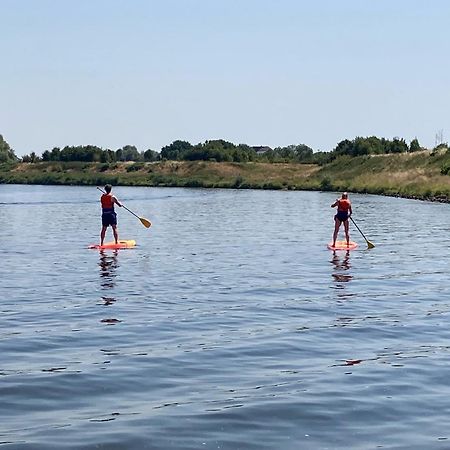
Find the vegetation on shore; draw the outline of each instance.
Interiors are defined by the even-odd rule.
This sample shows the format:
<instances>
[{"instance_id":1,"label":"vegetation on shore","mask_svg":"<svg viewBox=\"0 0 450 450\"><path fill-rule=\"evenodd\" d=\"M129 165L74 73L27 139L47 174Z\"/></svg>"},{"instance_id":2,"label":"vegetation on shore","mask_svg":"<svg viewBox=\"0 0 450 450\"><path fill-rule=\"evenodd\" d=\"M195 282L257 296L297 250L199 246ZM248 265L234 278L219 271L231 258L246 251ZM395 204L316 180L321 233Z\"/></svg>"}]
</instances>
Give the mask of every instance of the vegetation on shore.
<instances>
[{"instance_id":1,"label":"vegetation on shore","mask_svg":"<svg viewBox=\"0 0 450 450\"><path fill-rule=\"evenodd\" d=\"M6 163L0 164L0 183L99 185L109 184L118 185L223 188L239 188L342 191L379 194L444 201L450 201L450 155L447 151L443 152L420 151L416 153L392 154L388 155L342 156L327 164L321 166L317 164L269 163L253 162L242 163L201 161L178 161L95 163L71 162Z\"/></svg>"},{"instance_id":2,"label":"vegetation on shore","mask_svg":"<svg viewBox=\"0 0 450 450\"><path fill-rule=\"evenodd\" d=\"M450 201L450 151L445 143L432 150L422 149L416 139L408 145L401 139L387 140L372 137L341 141L333 151L316 157L309 147L302 145L268 150L260 155L253 149L220 141L210 141L197 148L183 141L176 141L159 154L153 151L137 155L134 148L128 146L115 152L92 146L80 147L68 147L48 152L45 157L25 158L20 162L4 140L0 138L0 183L82 185L102 185L109 183L115 185L226 188L238 188L340 191L380 194L441 201ZM132 154L137 161L129 158Z\"/></svg>"}]
</instances>

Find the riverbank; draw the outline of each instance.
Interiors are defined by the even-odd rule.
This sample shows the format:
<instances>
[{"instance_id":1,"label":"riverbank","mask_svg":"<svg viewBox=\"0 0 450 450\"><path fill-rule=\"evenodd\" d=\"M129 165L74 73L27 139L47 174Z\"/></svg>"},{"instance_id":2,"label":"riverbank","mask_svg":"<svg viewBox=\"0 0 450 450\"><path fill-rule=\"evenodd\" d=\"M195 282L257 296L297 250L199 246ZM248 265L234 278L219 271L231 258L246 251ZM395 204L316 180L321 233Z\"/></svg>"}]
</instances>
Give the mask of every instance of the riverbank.
<instances>
[{"instance_id":1,"label":"riverbank","mask_svg":"<svg viewBox=\"0 0 450 450\"><path fill-rule=\"evenodd\" d=\"M424 152L351 157L343 156L324 166L309 164L277 163L236 163L204 161L164 161L148 163L139 162L103 163L63 162L20 163L0 165L0 183L74 185L102 185L109 183L116 185L140 186L189 187L255 189L317 190L349 191L450 202L450 155L446 152L438 153Z\"/></svg>"}]
</instances>

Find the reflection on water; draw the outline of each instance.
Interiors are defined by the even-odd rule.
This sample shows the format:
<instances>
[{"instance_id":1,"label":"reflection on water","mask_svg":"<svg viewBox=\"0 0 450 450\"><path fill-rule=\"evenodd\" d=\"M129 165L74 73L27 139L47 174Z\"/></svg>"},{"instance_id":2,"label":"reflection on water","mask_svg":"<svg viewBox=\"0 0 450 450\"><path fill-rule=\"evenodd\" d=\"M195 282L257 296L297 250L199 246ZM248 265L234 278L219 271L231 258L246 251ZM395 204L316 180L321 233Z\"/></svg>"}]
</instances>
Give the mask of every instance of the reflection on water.
<instances>
[{"instance_id":1,"label":"reflection on water","mask_svg":"<svg viewBox=\"0 0 450 450\"><path fill-rule=\"evenodd\" d=\"M351 268L350 257L350 251L346 251L344 254L334 251L332 257L331 262L334 266L334 272L331 274L336 283L345 283L350 281L354 277L348 272ZM339 287L344 288L344 285Z\"/></svg>"},{"instance_id":2,"label":"reflection on water","mask_svg":"<svg viewBox=\"0 0 450 450\"><path fill-rule=\"evenodd\" d=\"M99 262L101 282L101 287L105 289L112 289L115 285L116 271L119 266L118 261L118 251L114 249L112 253L108 253L102 250L100 252L100 258Z\"/></svg>"},{"instance_id":3,"label":"reflection on water","mask_svg":"<svg viewBox=\"0 0 450 450\"><path fill-rule=\"evenodd\" d=\"M119 267L118 260L118 251L114 250L111 252L106 252L102 250L100 252L100 259L98 264L100 268L100 278L101 282L100 284L102 289L109 290L114 288L116 283L115 281L117 268ZM104 306L109 306L115 303L117 301L113 296L110 295L106 296L101 296Z\"/></svg>"},{"instance_id":4,"label":"reflection on water","mask_svg":"<svg viewBox=\"0 0 450 450\"><path fill-rule=\"evenodd\" d=\"M64 201L68 198L85 199L85 208L75 208L70 204L0 205L0 231L9 238L0 263L0 399L0 448L77 450L82 448L191 450L236 449L254 450L341 449L449 449L448 412L450 408L447 360L450 354L450 277L448 273L450 209L445 205L373 196L355 196L363 228L378 243L375 251L328 252L323 245L330 233L323 214L329 214L334 193L286 191L120 188L120 196L133 209L155 218L158 228L137 227L134 216L121 214L121 227L141 244L134 250L95 252L85 248L98 228L97 196L93 187L19 186L0 185L0 201ZM80 236L79 246L61 247L67 234ZM33 234L28 232L29 223L35 224ZM381 225L391 231L382 234Z\"/></svg>"},{"instance_id":5,"label":"reflection on water","mask_svg":"<svg viewBox=\"0 0 450 450\"><path fill-rule=\"evenodd\" d=\"M102 296L102 300L104 305L107 306L109 306L115 303L116 301L117 300L113 297Z\"/></svg>"}]
</instances>

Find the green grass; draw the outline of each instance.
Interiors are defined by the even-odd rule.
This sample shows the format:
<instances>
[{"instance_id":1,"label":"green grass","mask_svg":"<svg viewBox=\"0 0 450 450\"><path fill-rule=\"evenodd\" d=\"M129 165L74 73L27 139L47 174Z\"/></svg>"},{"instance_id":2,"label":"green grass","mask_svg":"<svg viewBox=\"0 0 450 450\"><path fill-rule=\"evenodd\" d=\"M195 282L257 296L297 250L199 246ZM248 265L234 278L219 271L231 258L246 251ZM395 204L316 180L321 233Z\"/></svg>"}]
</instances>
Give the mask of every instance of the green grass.
<instances>
[{"instance_id":1,"label":"green grass","mask_svg":"<svg viewBox=\"0 0 450 450\"><path fill-rule=\"evenodd\" d=\"M32 164L10 163L0 164L0 183L91 185L103 185L108 183L116 185L220 188L343 191L391 195L446 201L450 200L450 153L441 153L419 152L412 154L381 155L354 157L342 156L330 163L322 166L295 164L243 163L223 163L200 161L183 162L165 161L154 163L95 163L73 162L44 162Z\"/></svg>"}]
</instances>

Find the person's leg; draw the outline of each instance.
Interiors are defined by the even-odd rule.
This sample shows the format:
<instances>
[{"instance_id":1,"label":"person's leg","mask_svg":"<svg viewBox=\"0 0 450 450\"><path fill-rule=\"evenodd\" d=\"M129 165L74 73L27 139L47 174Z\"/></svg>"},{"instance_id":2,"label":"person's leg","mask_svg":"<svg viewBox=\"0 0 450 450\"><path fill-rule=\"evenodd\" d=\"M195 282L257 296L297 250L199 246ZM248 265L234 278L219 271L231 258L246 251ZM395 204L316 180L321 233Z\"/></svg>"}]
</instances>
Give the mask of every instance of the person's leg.
<instances>
[{"instance_id":1,"label":"person's leg","mask_svg":"<svg viewBox=\"0 0 450 450\"><path fill-rule=\"evenodd\" d=\"M344 221L345 237L346 235L347 246L349 246L349 221L347 220L345 221Z\"/></svg>"},{"instance_id":2,"label":"person's leg","mask_svg":"<svg viewBox=\"0 0 450 450\"><path fill-rule=\"evenodd\" d=\"M102 226L101 233L101 245L103 245L104 244L104 240L107 228L106 226Z\"/></svg>"},{"instance_id":3,"label":"person's leg","mask_svg":"<svg viewBox=\"0 0 450 450\"><path fill-rule=\"evenodd\" d=\"M338 234L341 222L335 216L335 227L333 235L333 248L336 244L336 241Z\"/></svg>"},{"instance_id":4,"label":"person's leg","mask_svg":"<svg viewBox=\"0 0 450 450\"><path fill-rule=\"evenodd\" d=\"M119 240L118 236L118 232L117 227L116 225L112 225L113 232L115 240L116 245L117 244Z\"/></svg>"}]
</instances>

